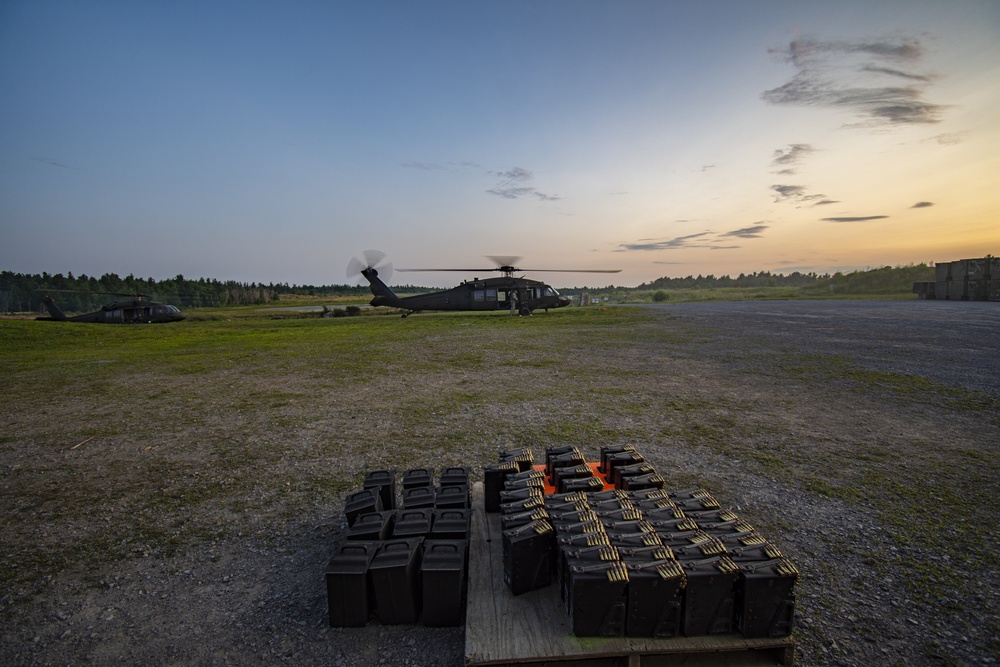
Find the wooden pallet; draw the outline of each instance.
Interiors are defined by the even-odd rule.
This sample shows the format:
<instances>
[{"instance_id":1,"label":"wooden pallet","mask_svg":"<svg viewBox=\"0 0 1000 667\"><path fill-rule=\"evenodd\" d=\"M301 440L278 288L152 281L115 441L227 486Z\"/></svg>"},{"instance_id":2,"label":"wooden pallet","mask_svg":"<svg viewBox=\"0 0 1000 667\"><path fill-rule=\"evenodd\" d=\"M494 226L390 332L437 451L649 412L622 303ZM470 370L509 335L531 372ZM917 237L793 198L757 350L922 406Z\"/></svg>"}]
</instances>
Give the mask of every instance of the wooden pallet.
<instances>
[{"instance_id":1,"label":"wooden pallet","mask_svg":"<svg viewBox=\"0 0 1000 667\"><path fill-rule=\"evenodd\" d=\"M773 639L745 639L737 634L663 639L576 637L571 631L570 620L555 585L518 596L513 596L503 582L502 546L499 515L484 513L482 483L476 483L472 495L473 511L469 561L468 600L466 610L466 665L493 665L591 667L617 665L630 667L666 665L702 666L745 665L789 665L793 663L794 642L792 637Z\"/></svg>"}]
</instances>

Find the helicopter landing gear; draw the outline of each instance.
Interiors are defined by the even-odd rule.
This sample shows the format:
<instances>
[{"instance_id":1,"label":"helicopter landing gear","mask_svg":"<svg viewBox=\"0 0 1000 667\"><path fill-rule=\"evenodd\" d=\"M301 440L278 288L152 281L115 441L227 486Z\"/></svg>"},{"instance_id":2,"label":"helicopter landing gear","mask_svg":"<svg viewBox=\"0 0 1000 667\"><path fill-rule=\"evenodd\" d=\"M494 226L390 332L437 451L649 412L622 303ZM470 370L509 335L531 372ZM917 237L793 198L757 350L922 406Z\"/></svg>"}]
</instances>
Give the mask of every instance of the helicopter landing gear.
<instances>
[{"instance_id":1,"label":"helicopter landing gear","mask_svg":"<svg viewBox=\"0 0 1000 667\"><path fill-rule=\"evenodd\" d=\"M519 311L520 316L529 316L533 313L532 312L530 308L526 306L522 306Z\"/></svg>"}]
</instances>

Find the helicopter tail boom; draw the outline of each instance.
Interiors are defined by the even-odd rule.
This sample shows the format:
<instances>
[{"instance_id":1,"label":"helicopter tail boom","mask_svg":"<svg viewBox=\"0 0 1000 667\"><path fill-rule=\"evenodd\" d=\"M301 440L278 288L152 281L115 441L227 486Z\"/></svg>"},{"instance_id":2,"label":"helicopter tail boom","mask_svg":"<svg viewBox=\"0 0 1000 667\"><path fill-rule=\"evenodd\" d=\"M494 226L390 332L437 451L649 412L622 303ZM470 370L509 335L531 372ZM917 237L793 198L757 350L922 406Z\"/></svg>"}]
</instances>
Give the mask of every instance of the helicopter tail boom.
<instances>
[{"instance_id":1,"label":"helicopter tail boom","mask_svg":"<svg viewBox=\"0 0 1000 667\"><path fill-rule=\"evenodd\" d=\"M402 305L402 301L378 276L378 271L374 268L370 266L361 271L361 274L368 280L373 297L369 304L373 306L384 306L406 308Z\"/></svg>"},{"instance_id":2,"label":"helicopter tail boom","mask_svg":"<svg viewBox=\"0 0 1000 667\"><path fill-rule=\"evenodd\" d=\"M46 296L42 298L52 318L58 321L67 321L69 318L60 310L51 297Z\"/></svg>"}]
</instances>

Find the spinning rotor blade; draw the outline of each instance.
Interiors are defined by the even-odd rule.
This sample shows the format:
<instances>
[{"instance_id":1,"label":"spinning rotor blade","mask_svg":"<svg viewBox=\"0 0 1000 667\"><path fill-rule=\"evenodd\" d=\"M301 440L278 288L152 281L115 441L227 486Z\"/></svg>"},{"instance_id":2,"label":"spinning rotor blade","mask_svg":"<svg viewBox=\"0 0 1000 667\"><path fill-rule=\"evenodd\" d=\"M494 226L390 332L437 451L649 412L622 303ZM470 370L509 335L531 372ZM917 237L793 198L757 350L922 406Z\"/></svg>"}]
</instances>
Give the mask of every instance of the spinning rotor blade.
<instances>
[{"instance_id":1,"label":"spinning rotor blade","mask_svg":"<svg viewBox=\"0 0 1000 667\"><path fill-rule=\"evenodd\" d=\"M514 265L522 257L512 256L486 256L498 266L492 268L420 268L398 269L403 272L426 272L449 271L454 272L477 273L494 271L502 273L509 277L515 273L538 272L568 272L579 273L583 272L594 273L619 273L621 269L608 270L594 269L524 269Z\"/></svg>"},{"instance_id":2,"label":"spinning rotor blade","mask_svg":"<svg viewBox=\"0 0 1000 667\"><path fill-rule=\"evenodd\" d=\"M377 250L367 250L362 253L363 259L352 257L347 266L347 277L353 280L360 276L363 270L370 268L375 268L382 280L386 282L391 278L393 270L391 262L384 262L386 254Z\"/></svg>"}]
</instances>

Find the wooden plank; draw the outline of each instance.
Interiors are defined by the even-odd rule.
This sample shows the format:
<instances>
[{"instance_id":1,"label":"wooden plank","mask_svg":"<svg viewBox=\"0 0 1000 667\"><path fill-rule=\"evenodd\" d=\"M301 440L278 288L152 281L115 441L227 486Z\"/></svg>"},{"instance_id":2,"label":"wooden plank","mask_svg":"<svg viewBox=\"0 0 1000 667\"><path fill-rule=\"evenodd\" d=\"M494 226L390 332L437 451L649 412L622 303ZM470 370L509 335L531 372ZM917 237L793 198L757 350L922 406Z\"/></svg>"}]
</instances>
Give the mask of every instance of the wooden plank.
<instances>
[{"instance_id":1,"label":"wooden plank","mask_svg":"<svg viewBox=\"0 0 1000 667\"><path fill-rule=\"evenodd\" d=\"M539 665L577 667L592 665L630 665L648 667L658 665L756 665L792 664L794 642L791 637L775 639L745 639L737 634L665 639L578 637L572 633L569 615L555 585L515 597L503 583L502 548L499 515L484 513L482 483L477 483L473 489L473 511L466 624L466 664L471 665Z\"/></svg>"}]
</instances>

